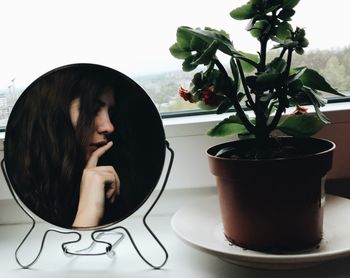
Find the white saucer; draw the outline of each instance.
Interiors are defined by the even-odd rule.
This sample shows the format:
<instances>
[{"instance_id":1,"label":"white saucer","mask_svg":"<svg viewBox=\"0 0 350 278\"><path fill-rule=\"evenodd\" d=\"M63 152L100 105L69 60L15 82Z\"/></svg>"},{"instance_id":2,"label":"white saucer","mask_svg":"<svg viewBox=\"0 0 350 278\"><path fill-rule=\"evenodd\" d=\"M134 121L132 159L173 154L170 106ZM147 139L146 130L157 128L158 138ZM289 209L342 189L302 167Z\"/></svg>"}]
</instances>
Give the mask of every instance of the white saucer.
<instances>
[{"instance_id":1,"label":"white saucer","mask_svg":"<svg viewBox=\"0 0 350 278\"><path fill-rule=\"evenodd\" d=\"M324 220L324 236L318 248L301 253L285 254L281 255L277 254L271 254L249 250L230 244L225 238L222 227L217 196L211 197L184 207L175 213L172 219L172 227L175 232L183 241L196 248L204 252L214 255L232 263L250 267L268 269L290 269L307 267L350 255L350 200L332 195L327 195L326 200Z\"/></svg>"}]
</instances>

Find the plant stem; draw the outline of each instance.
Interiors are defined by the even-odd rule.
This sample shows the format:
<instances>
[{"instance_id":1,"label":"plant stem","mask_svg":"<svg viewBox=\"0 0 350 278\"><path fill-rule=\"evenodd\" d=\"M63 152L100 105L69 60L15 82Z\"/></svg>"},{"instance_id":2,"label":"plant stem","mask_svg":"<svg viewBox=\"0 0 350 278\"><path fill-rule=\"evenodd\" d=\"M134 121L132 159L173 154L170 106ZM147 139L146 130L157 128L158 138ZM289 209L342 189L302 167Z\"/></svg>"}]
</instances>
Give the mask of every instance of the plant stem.
<instances>
[{"instance_id":1,"label":"plant stem","mask_svg":"<svg viewBox=\"0 0 350 278\"><path fill-rule=\"evenodd\" d=\"M265 110L267 109L266 104L265 102L260 102L260 98L263 93L263 91L258 91L260 92L256 92L257 97L256 98L255 106L256 126L256 134L257 144L258 148L262 147L267 144L267 142L269 138L269 133L267 130L267 124L268 118L266 115ZM268 40L268 36L266 35L260 39L260 58L258 70L258 73L262 73L265 72L266 68L267 45Z\"/></svg>"},{"instance_id":2,"label":"plant stem","mask_svg":"<svg viewBox=\"0 0 350 278\"><path fill-rule=\"evenodd\" d=\"M285 104L284 106L285 101L286 100L282 99L282 95L286 95L285 88L281 88L281 90L276 90L278 100L278 105L277 110L271 122L268 126L267 128L270 132L274 130L277 126L281 118L283 113L285 110ZM286 68L284 72L285 78L288 78L291 66L293 50L292 48L288 48L287 57L287 63ZM281 53L282 57L287 49L285 48L284 48Z\"/></svg>"},{"instance_id":3,"label":"plant stem","mask_svg":"<svg viewBox=\"0 0 350 278\"><path fill-rule=\"evenodd\" d=\"M269 136L269 132L267 132L267 124L268 118L265 114L266 107L266 103L263 103L258 100L257 99L256 105L256 109L255 113L256 117L256 127L257 131L256 136L257 140L263 144L267 140Z\"/></svg>"}]
</instances>

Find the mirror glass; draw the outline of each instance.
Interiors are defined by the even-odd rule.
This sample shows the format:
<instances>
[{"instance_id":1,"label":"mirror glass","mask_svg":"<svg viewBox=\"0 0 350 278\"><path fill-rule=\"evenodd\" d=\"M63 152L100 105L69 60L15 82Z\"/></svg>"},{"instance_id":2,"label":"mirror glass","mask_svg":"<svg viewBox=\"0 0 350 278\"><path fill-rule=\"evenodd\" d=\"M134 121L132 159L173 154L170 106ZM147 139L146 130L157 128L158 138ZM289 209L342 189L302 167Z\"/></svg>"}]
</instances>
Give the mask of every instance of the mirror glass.
<instances>
[{"instance_id":1,"label":"mirror glass","mask_svg":"<svg viewBox=\"0 0 350 278\"><path fill-rule=\"evenodd\" d=\"M162 172L165 156L165 134L160 116L155 106L144 90L129 77L111 68L93 64L73 64L57 68L41 76L28 86L16 103L12 110L7 125L4 146L5 167L13 190L21 202L35 215L54 225L66 228L89 229L114 224L131 215L145 202L156 186Z\"/></svg>"}]
</instances>

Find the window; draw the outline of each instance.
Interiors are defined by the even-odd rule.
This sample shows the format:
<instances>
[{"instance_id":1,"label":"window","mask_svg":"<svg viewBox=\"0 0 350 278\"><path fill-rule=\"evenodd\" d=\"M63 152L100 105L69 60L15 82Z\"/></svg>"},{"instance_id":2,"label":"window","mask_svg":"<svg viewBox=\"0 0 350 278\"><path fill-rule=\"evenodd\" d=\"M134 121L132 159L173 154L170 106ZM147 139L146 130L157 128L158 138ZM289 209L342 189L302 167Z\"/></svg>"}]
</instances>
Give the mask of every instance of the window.
<instances>
[{"instance_id":1,"label":"window","mask_svg":"<svg viewBox=\"0 0 350 278\"><path fill-rule=\"evenodd\" d=\"M135 0L121 1L107 0L103 1L91 0L55 0L51 1L39 0L30 1L18 0L2 0L1 5L2 14L0 18L1 33L0 70L0 126L4 127L16 99L29 84L42 74L56 67L72 63L85 62L101 64L111 67L128 75L140 84L152 98L160 112L182 111L197 108L177 98L179 85L188 86L192 75L181 72L181 62L170 55L168 49L175 42L176 27L183 25L194 27L203 27L207 26L228 31L237 48L256 52L257 43L244 29L247 22L238 22L230 18L229 13L232 9L246 2L247 0L230 1L226 0L209 1L189 0L166 1L162 0ZM329 81L336 87L346 93L350 93L350 46L347 34L347 2L342 0L324 1L313 1L301 0L296 9L296 14L293 23L306 28L307 37L310 42L309 50L301 57L296 57L296 62L303 58L309 66L318 70L329 77Z\"/></svg>"}]
</instances>

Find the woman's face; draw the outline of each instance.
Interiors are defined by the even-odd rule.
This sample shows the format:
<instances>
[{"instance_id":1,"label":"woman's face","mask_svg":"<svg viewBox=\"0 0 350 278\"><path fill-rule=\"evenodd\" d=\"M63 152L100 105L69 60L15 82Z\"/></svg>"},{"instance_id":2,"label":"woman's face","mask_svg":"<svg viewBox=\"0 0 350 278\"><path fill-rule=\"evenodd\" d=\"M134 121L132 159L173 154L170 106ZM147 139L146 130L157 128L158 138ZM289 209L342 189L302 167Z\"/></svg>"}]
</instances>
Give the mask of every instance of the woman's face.
<instances>
[{"instance_id":1,"label":"woman's face","mask_svg":"<svg viewBox=\"0 0 350 278\"><path fill-rule=\"evenodd\" d=\"M110 118L110 112L114 107L115 103L112 89L106 89L100 96L97 100L93 126L92 132L89 136L89 142L86 151L86 160L88 160L93 152L100 147L108 143L107 135L111 134L114 130L114 126ZM76 126L78 121L80 108L80 99L76 98L71 102L70 107L70 115L72 123L74 127Z\"/></svg>"}]
</instances>

